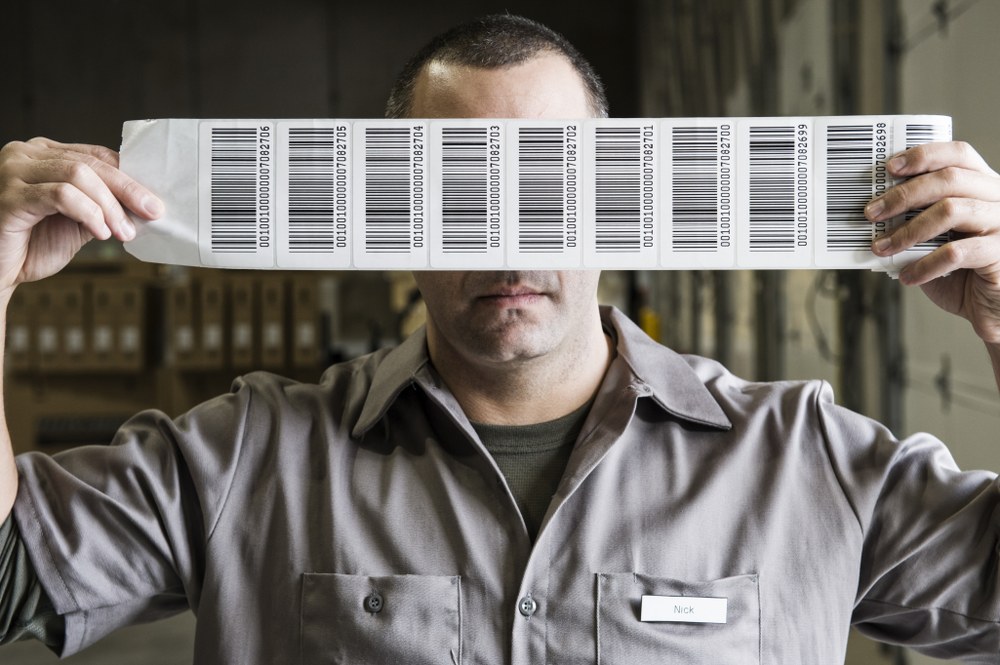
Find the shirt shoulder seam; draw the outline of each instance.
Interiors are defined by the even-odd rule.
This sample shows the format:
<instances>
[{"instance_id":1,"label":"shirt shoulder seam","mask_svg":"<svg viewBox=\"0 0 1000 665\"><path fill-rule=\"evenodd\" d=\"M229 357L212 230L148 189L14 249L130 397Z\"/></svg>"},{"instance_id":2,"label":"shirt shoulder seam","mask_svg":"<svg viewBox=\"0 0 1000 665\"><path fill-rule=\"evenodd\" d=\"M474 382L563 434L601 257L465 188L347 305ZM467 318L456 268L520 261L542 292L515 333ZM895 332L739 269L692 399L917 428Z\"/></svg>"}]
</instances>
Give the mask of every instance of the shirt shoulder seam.
<instances>
[{"instance_id":1,"label":"shirt shoulder seam","mask_svg":"<svg viewBox=\"0 0 1000 665\"><path fill-rule=\"evenodd\" d=\"M813 406L823 440L824 448L824 454L837 482L842 495L852 511L862 537L865 533L864 523L858 507L847 490L848 485L834 461L830 450L831 446L831 440L826 421L823 416L820 402L822 398L823 389L830 385L824 380L819 381L820 389L816 390L812 398Z\"/></svg>"},{"instance_id":2,"label":"shirt shoulder seam","mask_svg":"<svg viewBox=\"0 0 1000 665\"><path fill-rule=\"evenodd\" d=\"M227 507L244 454L249 419L253 401L253 390L249 382L244 382L248 392L247 403L245 408L241 425L241 434L236 461L229 478L225 494L214 517L206 538L206 546L210 543Z\"/></svg>"}]
</instances>

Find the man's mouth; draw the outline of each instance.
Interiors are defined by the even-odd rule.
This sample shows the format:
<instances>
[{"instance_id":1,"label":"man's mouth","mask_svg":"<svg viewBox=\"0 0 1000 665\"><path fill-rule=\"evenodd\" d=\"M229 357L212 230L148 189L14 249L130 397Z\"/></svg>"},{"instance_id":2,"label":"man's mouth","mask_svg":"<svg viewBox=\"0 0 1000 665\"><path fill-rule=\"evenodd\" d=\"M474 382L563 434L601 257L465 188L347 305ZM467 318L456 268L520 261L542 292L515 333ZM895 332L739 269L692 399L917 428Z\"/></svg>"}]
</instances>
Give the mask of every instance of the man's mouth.
<instances>
[{"instance_id":1,"label":"man's mouth","mask_svg":"<svg viewBox=\"0 0 1000 665\"><path fill-rule=\"evenodd\" d=\"M542 292L531 287L512 285L505 285L490 290L478 298L485 303L501 307L516 307L527 306L537 302L547 296Z\"/></svg>"}]
</instances>

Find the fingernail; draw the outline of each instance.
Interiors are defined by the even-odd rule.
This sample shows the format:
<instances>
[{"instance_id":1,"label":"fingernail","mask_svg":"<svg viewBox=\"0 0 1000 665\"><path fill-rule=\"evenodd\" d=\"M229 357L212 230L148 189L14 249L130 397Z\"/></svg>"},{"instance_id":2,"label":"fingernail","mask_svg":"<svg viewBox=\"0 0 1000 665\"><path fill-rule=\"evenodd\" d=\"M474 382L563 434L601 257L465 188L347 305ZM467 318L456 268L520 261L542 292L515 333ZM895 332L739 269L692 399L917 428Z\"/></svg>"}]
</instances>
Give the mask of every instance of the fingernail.
<instances>
[{"instance_id":1,"label":"fingernail","mask_svg":"<svg viewBox=\"0 0 1000 665\"><path fill-rule=\"evenodd\" d=\"M146 213L150 216L156 218L161 216L165 210L163 204L159 199L149 196L144 198L141 204Z\"/></svg>"},{"instance_id":2,"label":"fingernail","mask_svg":"<svg viewBox=\"0 0 1000 665\"><path fill-rule=\"evenodd\" d=\"M135 238L136 232L134 224L129 220L126 217L122 222L120 226L121 234L127 240L131 240Z\"/></svg>"},{"instance_id":3,"label":"fingernail","mask_svg":"<svg viewBox=\"0 0 1000 665\"><path fill-rule=\"evenodd\" d=\"M875 240L873 245L874 249L877 253L883 253L890 249L892 245L892 241L890 237L884 236Z\"/></svg>"},{"instance_id":4,"label":"fingernail","mask_svg":"<svg viewBox=\"0 0 1000 665\"><path fill-rule=\"evenodd\" d=\"M895 173L899 173L906 167L907 161L905 157L901 155L899 155L890 159L887 164L889 170Z\"/></svg>"},{"instance_id":5,"label":"fingernail","mask_svg":"<svg viewBox=\"0 0 1000 665\"><path fill-rule=\"evenodd\" d=\"M878 219L884 210L886 205L882 199L875 199L868 204L866 208L866 216L874 220Z\"/></svg>"}]
</instances>

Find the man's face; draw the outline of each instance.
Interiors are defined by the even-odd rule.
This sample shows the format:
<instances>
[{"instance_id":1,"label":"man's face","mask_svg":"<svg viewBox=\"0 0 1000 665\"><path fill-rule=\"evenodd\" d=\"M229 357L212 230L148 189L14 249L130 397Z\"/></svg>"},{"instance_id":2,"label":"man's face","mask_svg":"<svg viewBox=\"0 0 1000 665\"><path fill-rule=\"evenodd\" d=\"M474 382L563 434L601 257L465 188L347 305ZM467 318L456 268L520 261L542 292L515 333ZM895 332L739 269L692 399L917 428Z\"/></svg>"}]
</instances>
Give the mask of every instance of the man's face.
<instances>
[{"instance_id":1,"label":"man's face","mask_svg":"<svg viewBox=\"0 0 1000 665\"><path fill-rule=\"evenodd\" d=\"M579 337L595 311L598 271L505 271L486 272L429 271L414 273L428 310L428 339L433 353L441 349L473 362L502 363L536 358L564 347ZM498 69L484 69L433 62L427 64L415 82L411 116L419 118L508 117L564 119L592 116L584 84L567 59L560 55L543 53L520 65Z\"/></svg>"}]
</instances>

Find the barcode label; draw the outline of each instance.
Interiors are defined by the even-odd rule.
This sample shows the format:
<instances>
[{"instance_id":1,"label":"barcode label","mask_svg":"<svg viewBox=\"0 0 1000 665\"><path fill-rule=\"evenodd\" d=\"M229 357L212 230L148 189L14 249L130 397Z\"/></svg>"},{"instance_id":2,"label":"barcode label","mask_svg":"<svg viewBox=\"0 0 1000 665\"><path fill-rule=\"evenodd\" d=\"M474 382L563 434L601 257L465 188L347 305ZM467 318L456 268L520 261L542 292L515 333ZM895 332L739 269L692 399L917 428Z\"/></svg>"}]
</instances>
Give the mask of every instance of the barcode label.
<instances>
[{"instance_id":1,"label":"barcode label","mask_svg":"<svg viewBox=\"0 0 1000 665\"><path fill-rule=\"evenodd\" d=\"M746 222L739 237L738 262L742 266L767 269L779 265L786 267L807 267L812 261L810 192L811 186L811 124L803 118L779 118L766 121L745 121L739 125L744 147L739 164L741 187L740 211Z\"/></svg>"},{"instance_id":2,"label":"barcode label","mask_svg":"<svg viewBox=\"0 0 1000 665\"><path fill-rule=\"evenodd\" d=\"M553 267L580 267L582 257L579 233L579 221L581 217L580 151L579 147L580 125L576 123L510 121L508 136L514 140L510 162L514 186L511 207L516 213L513 236L508 244L508 264L513 267L531 267L542 265Z\"/></svg>"},{"instance_id":3,"label":"barcode label","mask_svg":"<svg viewBox=\"0 0 1000 665\"><path fill-rule=\"evenodd\" d=\"M678 121L664 126L667 142L664 159L667 199L670 203L664 210L666 216L663 240L663 264L679 268L724 268L734 265L736 254L732 223L736 204L734 176L735 138L733 125L724 121L701 120L695 123Z\"/></svg>"},{"instance_id":4,"label":"barcode label","mask_svg":"<svg viewBox=\"0 0 1000 665\"><path fill-rule=\"evenodd\" d=\"M236 123L203 123L200 138L205 147L200 156L200 170L209 177L200 179L200 216L209 223L201 225L199 232L200 255L204 265L230 265L236 267L274 267L275 181L274 125L269 122L248 121Z\"/></svg>"},{"instance_id":5,"label":"barcode label","mask_svg":"<svg viewBox=\"0 0 1000 665\"><path fill-rule=\"evenodd\" d=\"M864 216L864 204L896 183L885 170L888 157L926 141L951 139L951 119L937 116L857 116L853 117L535 120L523 119L146 121L127 123L121 168L157 191L167 204L167 217L140 225L140 236L125 247L139 258L180 264L239 268L356 269L721 269L867 268L895 272L948 240L944 235L887 260L873 256L870 241L914 216L871 225Z\"/></svg>"},{"instance_id":6,"label":"barcode label","mask_svg":"<svg viewBox=\"0 0 1000 665\"><path fill-rule=\"evenodd\" d=\"M484 268L503 268L503 247L505 208L503 130L500 124L481 121L449 121L448 124L431 123L431 142L441 149L429 153L432 171L439 174L431 190L431 266L436 268L461 267L473 262Z\"/></svg>"},{"instance_id":7,"label":"barcode label","mask_svg":"<svg viewBox=\"0 0 1000 665\"><path fill-rule=\"evenodd\" d=\"M426 142L427 130L425 123L419 121L365 122L355 123L354 129L356 194L355 199L355 219L360 221L360 229L356 228L354 238L354 265L363 268L396 268L415 269L427 267L427 247L426 243L428 175Z\"/></svg>"},{"instance_id":8,"label":"barcode label","mask_svg":"<svg viewBox=\"0 0 1000 665\"><path fill-rule=\"evenodd\" d=\"M873 198L884 193L891 184L884 162L892 151L893 139L893 126L882 117L852 117L849 123L839 118L821 119L816 126L817 141L826 158L817 163L816 175L825 185L825 196L816 198L817 240L817 265L832 268L860 264L876 267L886 265L885 260L875 256L870 251L873 237L884 234L887 225L883 222L873 224L864 216L864 206Z\"/></svg>"},{"instance_id":9,"label":"barcode label","mask_svg":"<svg viewBox=\"0 0 1000 665\"><path fill-rule=\"evenodd\" d=\"M350 267L350 128L346 123L316 121L310 123L278 122L278 144L285 148L278 153L279 172L285 174L278 187L278 209L286 222L278 226L277 266L291 268L306 267L318 261L332 269Z\"/></svg>"},{"instance_id":10,"label":"barcode label","mask_svg":"<svg viewBox=\"0 0 1000 665\"><path fill-rule=\"evenodd\" d=\"M591 177L585 180L587 213L584 218L593 220L593 233L585 234L584 259L586 266L604 265L609 260L628 262L638 268L655 268L657 264L658 219L657 170L659 159L655 124L631 120L617 120L598 125L585 125L583 153L589 155L593 169Z\"/></svg>"}]
</instances>

